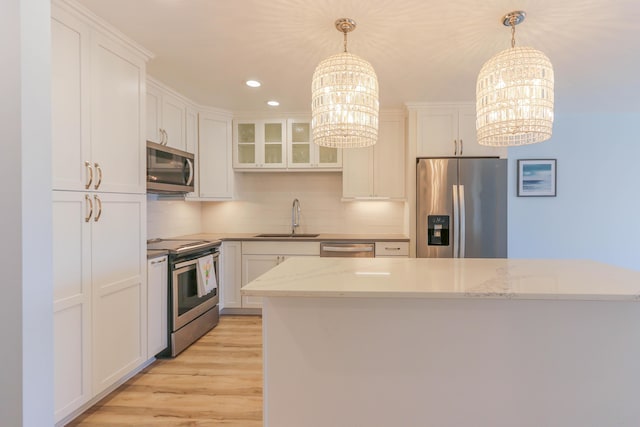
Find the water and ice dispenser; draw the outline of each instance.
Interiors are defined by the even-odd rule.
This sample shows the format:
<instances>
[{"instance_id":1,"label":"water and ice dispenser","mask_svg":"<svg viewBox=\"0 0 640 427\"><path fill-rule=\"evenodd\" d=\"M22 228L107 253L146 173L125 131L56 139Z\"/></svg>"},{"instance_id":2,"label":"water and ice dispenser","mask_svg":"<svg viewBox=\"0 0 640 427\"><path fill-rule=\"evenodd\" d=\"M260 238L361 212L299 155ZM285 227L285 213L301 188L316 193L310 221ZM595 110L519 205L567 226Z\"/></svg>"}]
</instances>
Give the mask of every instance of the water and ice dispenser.
<instances>
[{"instance_id":1,"label":"water and ice dispenser","mask_svg":"<svg viewBox=\"0 0 640 427\"><path fill-rule=\"evenodd\" d=\"M447 215L428 215L427 220L427 238L429 246L449 246L449 231L450 217Z\"/></svg>"}]
</instances>

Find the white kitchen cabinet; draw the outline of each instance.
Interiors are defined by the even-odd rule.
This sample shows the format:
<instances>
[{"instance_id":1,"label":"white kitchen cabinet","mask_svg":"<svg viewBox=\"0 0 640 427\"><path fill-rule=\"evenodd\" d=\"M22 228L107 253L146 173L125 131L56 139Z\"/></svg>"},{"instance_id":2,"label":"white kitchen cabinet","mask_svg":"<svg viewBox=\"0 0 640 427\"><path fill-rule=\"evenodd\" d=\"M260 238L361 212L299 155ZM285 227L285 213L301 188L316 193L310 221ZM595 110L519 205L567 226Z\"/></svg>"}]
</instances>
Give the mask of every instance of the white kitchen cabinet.
<instances>
[{"instance_id":1,"label":"white kitchen cabinet","mask_svg":"<svg viewBox=\"0 0 640 427\"><path fill-rule=\"evenodd\" d=\"M239 241L222 241L221 252L220 275L221 279L220 290L220 309L231 308L242 308L242 303L240 291L242 284L242 243Z\"/></svg>"},{"instance_id":2,"label":"white kitchen cabinet","mask_svg":"<svg viewBox=\"0 0 640 427\"><path fill-rule=\"evenodd\" d=\"M79 192L53 191L53 282L54 376L54 405L56 422L67 416L84 404L92 397L91 384L91 223L85 221L88 211L85 198L90 196Z\"/></svg>"},{"instance_id":3,"label":"white kitchen cabinet","mask_svg":"<svg viewBox=\"0 0 640 427\"><path fill-rule=\"evenodd\" d=\"M409 257L409 242L403 241L375 241L375 258L398 257Z\"/></svg>"},{"instance_id":4,"label":"white kitchen cabinet","mask_svg":"<svg viewBox=\"0 0 640 427\"><path fill-rule=\"evenodd\" d=\"M396 115L381 115L379 122L379 134L378 141L374 146L363 148L343 149L343 199L405 199L405 151L404 118L401 114Z\"/></svg>"},{"instance_id":5,"label":"white kitchen cabinet","mask_svg":"<svg viewBox=\"0 0 640 427\"><path fill-rule=\"evenodd\" d=\"M230 115L221 113L201 111L199 115L199 138L197 154L197 172L198 176L196 192L189 198L201 200L229 200L233 198L234 184L234 172L232 166L232 121Z\"/></svg>"},{"instance_id":6,"label":"white kitchen cabinet","mask_svg":"<svg viewBox=\"0 0 640 427\"><path fill-rule=\"evenodd\" d=\"M77 18L53 5L51 25L52 49L51 63L52 73L52 167L53 189L62 190L84 190L89 178L89 165L93 168L91 161L89 106L90 97L89 76L90 44L89 26Z\"/></svg>"},{"instance_id":7,"label":"white kitchen cabinet","mask_svg":"<svg viewBox=\"0 0 640 427\"><path fill-rule=\"evenodd\" d=\"M96 17L83 15L82 9L64 1L53 0L51 9L52 53L52 163L53 177L54 331L54 380L55 422L61 422L107 387L111 386L142 365L146 358L146 163L143 125L146 51L123 37L113 37L106 23L96 24Z\"/></svg>"},{"instance_id":8,"label":"white kitchen cabinet","mask_svg":"<svg viewBox=\"0 0 640 427\"><path fill-rule=\"evenodd\" d=\"M59 421L77 409L98 393L119 380L146 360L146 312L147 294L145 285L146 257L146 199L145 195L53 191L54 311L54 354L55 420Z\"/></svg>"},{"instance_id":9,"label":"white kitchen cabinet","mask_svg":"<svg viewBox=\"0 0 640 427\"><path fill-rule=\"evenodd\" d=\"M491 156L506 157L508 151L503 147L486 147L477 143L476 130L476 119L475 106L471 103L464 104L426 104L417 108L417 157L464 157Z\"/></svg>"},{"instance_id":10,"label":"white kitchen cabinet","mask_svg":"<svg viewBox=\"0 0 640 427\"><path fill-rule=\"evenodd\" d=\"M100 202L95 206L91 233L92 321L93 391L96 395L116 382L147 360L147 345L146 230L146 196L130 194L93 194Z\"/></svg>"},{"instance_id":11,"label":"white kitchen cabinet","mask_svg":"<svg viewBox=\"0 0 640 427\"><path fill-rule=\"evenodd\" d=\"M311 133L311 123L309 119L302 120L298 119L287 119L287 164L288 170L307 170L311 169L317 171L334 171L342 169L342 150L337 148L318 146L312 142Z\"/></svg>"},{"instance_id":12,"label":"white kitchen cabinet","mask_svg":"<svg viewBox=\"0 0 640 427\"><path fill-rule=\"evenodd\" d=\"M148 78L147 82L146 103L147 101L146 119L146 139L161 144L185 151L187 148L187 103L169 89L165 87L158 82Z\"/></svg>"},{"instance_id":13,"label":"white kitchen cabinet","mask_svg":"<svg viewBox=\"0 0 640 427\"><path fill-rule=\"evenodd\" d=\"M144 88L145 60L101 33L92 30L90 26L77 16L53 3L52 10L52 177L54 190L92 191L146 193L144 136L141 129L143 106L141 96Z\"/></svg>"},{"instance_id":14,"label":"white kitchen cabinet","mask_svg":"<svg viewBox=\"0 0 640 427\"><path fill-rule=\"evenodd\" d=\"M161 256L155 258L149 259L147 263L147 359L150 359L167 347L168 327L168 256Z\"/></svg>"},{"instance_id":15,"label":"white kitchen cabinet","mask_svg":"<svg viewBox=\"0 0 640 427\"><path fill-rule=\"evenodd\" d=\"M268 241L264 242L246 241L242 245L242 287L261 275L283 262L290 256L319 256L320 252L320 242L286 242ZM262 308L262 297L242 296L242 308Z\"/></svg>"},{"instance_id":16,"label":"white kitchen cabinet","mask_svg":"<svg viewBox=\"0 0 640 427\"><path fill-rule=\"evenodd\" d=\"M145 79L145 61L112 39L96 31L92 34L91 79L91 153L94 177L93 189L105 192L136 193L146 194L146 148L144 142L144 132L142 128L142 114L144 110L144 101L141 95L144 91Z\"/></svg>"},{"instance_id":17,"label":"white kitchen cabinet","mask_svg":"<svg viewBox=\"0 0 640 427\"><path fill-rule=\"evenodd\" d=\"M243 170L255 171L273 169L285 169L287 165L286 134L286 120L273 119L271 120L240 120L234 121L233 145L234 149L233 162L234 169Z\"/></svg>"}]
</instances>

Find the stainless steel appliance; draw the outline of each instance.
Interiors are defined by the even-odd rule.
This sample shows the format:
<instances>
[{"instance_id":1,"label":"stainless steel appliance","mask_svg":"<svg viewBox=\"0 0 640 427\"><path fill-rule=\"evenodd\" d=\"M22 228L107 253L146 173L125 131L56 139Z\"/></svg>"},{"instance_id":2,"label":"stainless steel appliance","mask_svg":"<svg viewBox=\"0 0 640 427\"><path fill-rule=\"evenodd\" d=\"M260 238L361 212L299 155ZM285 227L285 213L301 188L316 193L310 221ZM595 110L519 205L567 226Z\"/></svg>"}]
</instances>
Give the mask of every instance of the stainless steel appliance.
<instances>
[{"instance_id":1,"label":"stainless steel appliance","mask_svg":"<svg viewBox=\"0 0 640 427\"><path fill-rule=\"evenodd\" d=\"M417 226L416 251L417 257L444 258L503 258L507 256L507 160L495 158L422 158L417 160Z\"/></svg>"},{"instance_id":2,"label":"stainless steel appliance","mask_svg":"<svg viewBox=\"0 0 640 427\"><path fill-rule=\"evenodd\" d=\"M147 193L170 194L182 194L194 191L195 172L194 165L194 155L187 152L169 147L149 141L147 141Z\"/></svg>"},{"instance_id":3,"label":"stainless steel appliance","mask_svg":"<svg viewBox=\"0 0 640 427\"><path fill-rule=\"evenodd\" d=\"M219 319L219 253L221 242L217 241L212 242L199 240L159 239L148 242L147 246L149 250L163 249L169 252L169 271L168 332L168 348L159 355L174 357L181 352L216 325ZM206 295L199 297L197 286L197 265L199 259L212 254L214 261L214 270L218 286Z\"/></svg>"},{"instance_id":4,"label":"stainless steel appliance","mask_svg":"<svg viewBox=\"0 0 640 427\"><path fill-rule=\"evenodd\" d=\"M333 242L321 242L320 249L320 257L375 257L375 243L355 243Z\"/></svg>"}]
</instances>

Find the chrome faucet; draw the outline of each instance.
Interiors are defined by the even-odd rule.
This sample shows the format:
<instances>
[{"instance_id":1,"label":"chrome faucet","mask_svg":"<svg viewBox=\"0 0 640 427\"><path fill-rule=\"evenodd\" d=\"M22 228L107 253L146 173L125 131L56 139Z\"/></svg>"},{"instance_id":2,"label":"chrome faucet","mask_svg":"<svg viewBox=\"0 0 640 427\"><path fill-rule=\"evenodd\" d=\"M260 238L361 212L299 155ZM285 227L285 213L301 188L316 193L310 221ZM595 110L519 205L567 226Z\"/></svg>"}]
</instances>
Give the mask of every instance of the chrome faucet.
<instances>
[{"instance_id":1,"label":"chrome faucet","mask_svg":"<svg viewBox=\"0 0 640 427\"><path fill-rule=\"evenodd\" d=\"M294 235L295 233L296 227L299 227L300 223L300 217L301 209L299 200L296 197L293 201L292 208L292 225L291 234Z\"/></svg>"}]
</instances>

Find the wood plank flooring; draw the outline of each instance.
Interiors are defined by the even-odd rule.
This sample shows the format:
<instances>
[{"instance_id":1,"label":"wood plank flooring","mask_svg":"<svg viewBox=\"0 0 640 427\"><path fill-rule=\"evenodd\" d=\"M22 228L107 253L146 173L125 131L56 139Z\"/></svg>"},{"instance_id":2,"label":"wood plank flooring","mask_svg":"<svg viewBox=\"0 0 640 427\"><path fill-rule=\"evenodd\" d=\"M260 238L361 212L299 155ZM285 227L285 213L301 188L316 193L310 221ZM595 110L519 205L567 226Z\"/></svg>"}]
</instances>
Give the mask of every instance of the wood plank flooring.
<instances>
[{"instance_id":1,"label":"wood plank flooring","mask_svg":"<svg viewBox=\"0 0 640 427\"><path fill-rule=\"evenodd\" d=\"M262 426L262 321L260 316L221 316L219 325L174 359L162 359L155 362L72 422L68 426L199 426L252 427Z\"/></svg>"}]
</instances>

